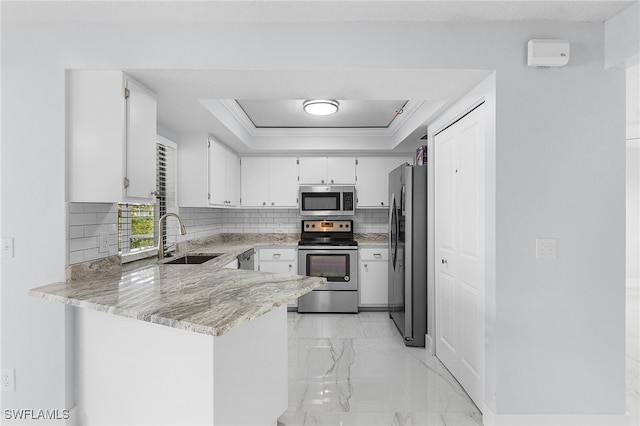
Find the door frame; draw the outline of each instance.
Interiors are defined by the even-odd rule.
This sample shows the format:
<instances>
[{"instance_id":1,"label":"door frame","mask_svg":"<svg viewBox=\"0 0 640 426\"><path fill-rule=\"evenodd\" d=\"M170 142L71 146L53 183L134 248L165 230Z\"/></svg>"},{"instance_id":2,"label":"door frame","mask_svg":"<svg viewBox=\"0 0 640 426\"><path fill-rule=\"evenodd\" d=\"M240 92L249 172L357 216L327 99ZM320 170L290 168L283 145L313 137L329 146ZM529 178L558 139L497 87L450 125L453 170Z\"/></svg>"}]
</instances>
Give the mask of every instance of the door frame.
<instances>
[{"instance_id":1,"label":"door frame","mask_svg":"<svg viewBox=\"0 0 640 426\"><path fill-rule=\"evenodd\" d=\"M426 348L427 352L435 356L436 348L435 285L435 178L433 163L438 160L434 154L434 136L484 102L485 106L485 266L485 387L483 406L495 407L496 374L495 339L490 338L495 335L496 299L496 212L495 208L496 198L496 73L495 71L459 100L427 126L428 167L427 252L427 298L428 310ZM478 407L484 412L484 407Z\"/></svg>"}]
</instances>

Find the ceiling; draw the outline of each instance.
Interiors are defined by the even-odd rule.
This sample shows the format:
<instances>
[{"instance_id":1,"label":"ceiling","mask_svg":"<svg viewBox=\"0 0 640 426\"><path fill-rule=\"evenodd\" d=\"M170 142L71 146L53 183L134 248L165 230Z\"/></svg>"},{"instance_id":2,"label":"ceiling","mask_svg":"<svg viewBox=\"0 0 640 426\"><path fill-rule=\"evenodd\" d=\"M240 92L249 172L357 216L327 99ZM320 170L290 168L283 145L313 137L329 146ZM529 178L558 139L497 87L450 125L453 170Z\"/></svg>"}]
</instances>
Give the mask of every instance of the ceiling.
<instances>
[{"instance_id":1,"label":"ceiling","mask_svg":"<svg viewBox=\"0 0 640 426\"><path fill-rule=\"evenodd\" d=\"M156 93L158 101L158 121L173 133L194 132L212 133L240 152L269 151L270 147L255 142L261 139L268 141L284 137L309 138L309 144L291 145L289 149L319 150L326 149L342 150L346 147L337 142L341 137L353 141L356 136L380 136L397 139L392 145L372 147L374 151L397 150L411 151L425 131L423 123L466 93L490 73L483 70L245 70L170 70L128 69L124 71ZM4 0L2 4L2 21L112 22L308 22L351 21L498 22L531 21L602 22L629 6L634 1L568 1L564 0L532 1L338 0L289 0L129 1L41 1L37 2ZM339 113L326 117L312 117L302 111L302 102L306 99L337 99L341 105ZM353 150L372 149L354 142L346 148ZM322 146L317 145L318 137L324 137ZM415 114L420 120L410 119Z\"/></svg>"},{"instance_id":2,"label":"ceiling","mask_svg":"<svg viewBox=\"0 0 640 426\"><path fill-rule=\"evenodd\" d=\"M287 22L360 21L482 22L539 21L602 22L630 5L633 1L615 0L605 1L583 0L549 0L545 1L523 0L477 1L435 0L227 0L171 1L144 0L132 1L54 1L3 0L2 5L2 20L57 21L113 21L117 22L134 21L209 22Z\"/></svg>"}]
</instances>

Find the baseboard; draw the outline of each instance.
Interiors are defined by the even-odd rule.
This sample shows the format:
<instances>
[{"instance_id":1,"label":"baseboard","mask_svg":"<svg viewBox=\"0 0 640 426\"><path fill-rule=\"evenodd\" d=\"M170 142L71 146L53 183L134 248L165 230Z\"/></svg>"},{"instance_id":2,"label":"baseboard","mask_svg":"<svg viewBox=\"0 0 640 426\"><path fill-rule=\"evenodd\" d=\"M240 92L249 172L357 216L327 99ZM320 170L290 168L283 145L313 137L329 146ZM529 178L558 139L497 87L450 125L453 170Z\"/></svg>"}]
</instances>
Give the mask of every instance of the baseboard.
<instances>
[{"instance_id":1,"label":"baseboard","mask_svg":"<svg viewBox=\"0 0 640 426\"><path fill-rule=\"evenodd\" d=\"M431 336L427 334L425 336L425 347L427 354L429 354L433 356L435 356L435 346L433 345L433 341Z\"/></svg>"},{"instance_id":2,"label":"baseboard","mask_svg":"<svg viewBox=\"0 0 640 426\"><path fill-rule=\"evenodd\" d=\"M633 425L632 418L628 413L624 415L572 414L509 414L502 415L495 414L488 406L484 405L482 410L483 416L483 425L488 426L628 426Z\"/></svg>"}]
</instances>

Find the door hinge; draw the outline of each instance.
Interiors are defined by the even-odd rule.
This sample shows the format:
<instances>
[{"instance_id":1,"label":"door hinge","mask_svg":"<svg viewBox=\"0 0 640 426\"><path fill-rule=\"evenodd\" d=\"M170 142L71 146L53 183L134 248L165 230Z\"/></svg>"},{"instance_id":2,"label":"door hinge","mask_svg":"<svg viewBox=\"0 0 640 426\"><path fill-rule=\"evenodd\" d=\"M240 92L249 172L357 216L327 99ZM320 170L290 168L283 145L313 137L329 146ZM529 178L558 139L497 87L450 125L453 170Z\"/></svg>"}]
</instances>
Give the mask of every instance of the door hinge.
<instances>
[{"instance_id":1,"label":"door hinge","mask_svg":"<svg viewBox=\"0 0 640 426\"><path fill-rule=\"evenodd\" d=\"M211 146L211 141L210 140L206 141L208 142L208 148L212 147Z\"/></svg>"},{"instance_id":2,"label":"door hinge","mask_svg":"<svg viewBox=\"0 0 640 426\"><path fill-rule=\"evenodd\" d=\"M296 159L296 164L299 165L299 159Z\"/></svg>"},{"instance_id":3,"label":"door hinge","mask_svg":"<svg viewBox=\"0 0 640 426\"><path fill-rule=\"evenodd\" d=\"M124 91L124 95L125 99L128 99L130 96L130 90L127 88L125 88Z\"/></svg>"},{"instance_id":4,"label":"door hinge","mask_svg":"<svg viewBox=\"0 0 640 426\"><path fill-rule=\"evenodd\" d=\"M358 164L358 159L355 159L355 164L358 165L359 163Z\"/></svg>"},{"instance_id":5,"label":"door hinge","mask_svg":"<svg viewBox=\"0 0 640 426\"><path fill-rule=\"evenodd\" d=\"M212 199L211 198L211 194L209 192L208 194L208 200Z\"/></svg>"},{"instance_id":6,"label":"door hinge","mask_svg":"<svg viewBox=\"0 0 640 426\"><path fill-rule=\"evenodd\" d=\"M129 179L126 177L124 177L123 185L126 190L129 187L130 183Z\"/></svg>"}]
</instances>

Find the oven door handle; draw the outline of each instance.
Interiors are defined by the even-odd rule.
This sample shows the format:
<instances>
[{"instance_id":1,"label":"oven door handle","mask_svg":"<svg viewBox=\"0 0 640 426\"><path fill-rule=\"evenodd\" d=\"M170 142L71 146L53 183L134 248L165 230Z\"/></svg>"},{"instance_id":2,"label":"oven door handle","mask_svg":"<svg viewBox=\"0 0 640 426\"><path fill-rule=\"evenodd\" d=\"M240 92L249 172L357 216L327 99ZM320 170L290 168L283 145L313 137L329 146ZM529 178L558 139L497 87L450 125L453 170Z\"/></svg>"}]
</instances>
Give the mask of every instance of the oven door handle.
<instances>
[{"instance_id":1,"label":"oven door handle","mask_svg":"<svg viewBox=\"0 0 640 426\"><path fill-rule=\"evenodd\" d=\"M352 254L358 250L358 246L333 246L336 248L329 248L326 246L304 246L304 248L300 247L298 249L299 253L313 252L313 254L337 253L337 254L341 253Z\"/></svg>"}]
</instances>

